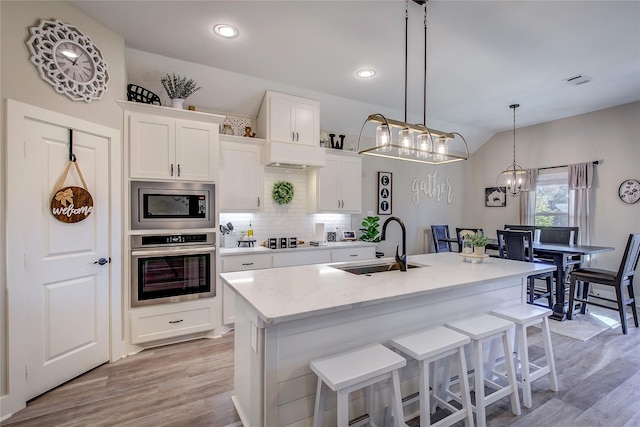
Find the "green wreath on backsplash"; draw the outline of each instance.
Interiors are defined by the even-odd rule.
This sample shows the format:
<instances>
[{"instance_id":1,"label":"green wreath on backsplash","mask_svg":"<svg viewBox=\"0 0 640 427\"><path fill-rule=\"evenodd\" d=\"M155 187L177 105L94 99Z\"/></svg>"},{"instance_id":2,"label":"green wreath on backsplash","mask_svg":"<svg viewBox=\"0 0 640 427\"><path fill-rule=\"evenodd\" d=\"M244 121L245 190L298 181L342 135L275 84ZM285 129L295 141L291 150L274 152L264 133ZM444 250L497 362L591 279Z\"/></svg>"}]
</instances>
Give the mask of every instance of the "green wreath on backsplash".
<instances>
[{"instance_id":1,"label":"green wreath on backsplash","mask_svg":"<svg viewBox=\"0 0 640 427\"><path fill-rule=\"evenodd\" d=\"M272 191L272 196L275 202L281 205L290 203L294 196L294 187L292 183L285 181L277 181L274 185Z\"/></svg>"}]
</instances>

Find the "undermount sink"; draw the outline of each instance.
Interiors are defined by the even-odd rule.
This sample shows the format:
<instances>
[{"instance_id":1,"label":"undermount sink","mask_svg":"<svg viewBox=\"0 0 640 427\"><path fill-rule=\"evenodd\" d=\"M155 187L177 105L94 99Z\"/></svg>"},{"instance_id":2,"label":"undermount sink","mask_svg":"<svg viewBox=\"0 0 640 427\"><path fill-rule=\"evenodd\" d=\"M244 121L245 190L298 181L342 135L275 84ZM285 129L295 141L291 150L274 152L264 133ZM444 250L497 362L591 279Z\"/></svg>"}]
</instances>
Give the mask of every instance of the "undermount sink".
<instances>
[{"instance_id":1,"label":"undermount sink","mask_svg":"<svg viewBox=\"0 0 640 427\"><path fill-rule=\"evenodd\" d=\"M347 272L358 275L369 275L375 273L391 271L398 271L399 267L398 263L394 262L385 262L387 263L375 264L361 265L355 266L351 265L343 266L331 266L334 268ZM406 269L418 268L423 267L422 265L408 264Z\"/></svg>"}]
</instances>

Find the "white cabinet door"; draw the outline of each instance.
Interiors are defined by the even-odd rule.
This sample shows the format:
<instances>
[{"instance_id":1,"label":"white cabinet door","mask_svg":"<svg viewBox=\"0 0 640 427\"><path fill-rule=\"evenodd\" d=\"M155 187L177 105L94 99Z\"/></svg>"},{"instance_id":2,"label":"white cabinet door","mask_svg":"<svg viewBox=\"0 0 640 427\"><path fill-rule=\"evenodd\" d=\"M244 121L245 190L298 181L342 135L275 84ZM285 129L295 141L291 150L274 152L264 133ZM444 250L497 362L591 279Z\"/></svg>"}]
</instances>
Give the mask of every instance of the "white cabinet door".
<instances>
[{"instance_id":1,"label":"white cabinet door","mask_svg":"<svg viewBox=\"0 0 640 427\"><path fill-rule=\"evenodd\" d=\"M362 167L361 159L355 156L326 154L326 167L311 170L308 175L308 212L361 213Z\"/></svg>"},{"instance_id":2,"label":"white cabinet door","mask_svg":"<svg viewBox=\"0 0 640 427\"><path fill-rule=\"evenodd\" d=\"M270 140L282 142L295 142L295 105L292 101L285 98L273 97L270 101L271 116L270 125Z\"/></svg>"},{"instance_id":3,"label":"white cabinet door","mask_svg":"<svg viewBox=\"0 0 640 427\"><path fill-rule=\"evenodd\" d=\"M264 167L261 161L261 146L225 141L221 141L219 179L218 191L219 191L220 212L259 211L263 203L264 185Z\"/></svg>"},{"instance_id":4,"label":"white cabinet door","mask_svg":"<svg viewBox=\"0 0 640 427\"><path fill-rule=\"evenodd\" d=\"M151 179L170 179L196 181L213 181L217 179L215 166L219 133L217 125L211 123L177 119L169 116L140 113L129 114L130 177L134 178Z\"/></svg>"},{"instance_id":5,"label":"white cabinet door","mask_svg":"<svg viewBox=\"0 0 640 427\"><path fill-rule=\"evenodd\" d=\"M319 264L331 262L331 255L329 250L305 250L303 251L293 251L277 253L273 254L273 267L283 267L315 264Z\"/></svg>"},{"instance_id":6,"label":"white cabinet door","mask_svg":"<svg viewBox=\"0 0 640 427\"><path fill-rule=\"evenodd\" d=\"M176 168L175 175L176 179L199 181L212 181L216 180L215 170L217 147L217 142L219 134L217 127L215 126L194 122L180 120L176 122Z\"/></svg>"},{"instance_id":7,"label":"white cabinet door","mask_svg":"<svg viewBox=\"0 0 640 427\"><path fill-rule=\"evenodd\" d=\"M272 141L318 146L320 129L320 105L318 101L279 93L267 91L257 118L259 137Z\"/></svg>"},{"instance_id":8,"label":"white cabinet door","mask_svg":"<svg viewBox=\"0 0 640 427\"><path fill-rule=\"evenodd\" d=\"M175 120L163 117L143 114L130 115L129 126L130 156L130 176L136 178L147 178L172 179L175 175Z\"/></svg>"}]
</instances>

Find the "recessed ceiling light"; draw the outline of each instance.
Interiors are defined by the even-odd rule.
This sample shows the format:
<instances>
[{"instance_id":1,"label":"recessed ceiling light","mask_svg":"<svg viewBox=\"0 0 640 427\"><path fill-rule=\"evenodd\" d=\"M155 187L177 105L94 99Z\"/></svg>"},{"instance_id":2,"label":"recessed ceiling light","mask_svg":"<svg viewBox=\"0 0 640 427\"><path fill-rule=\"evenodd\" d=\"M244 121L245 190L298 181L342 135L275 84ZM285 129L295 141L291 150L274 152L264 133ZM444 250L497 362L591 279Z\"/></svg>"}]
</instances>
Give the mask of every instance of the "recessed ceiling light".
<instances>
[{"instance_id":1,"label":"recessed ceiling light","mask_svg":"<svg viewBox=\"0 0 640 427\"><path fill-rule=\"evenodd\" d=\"M229 38L233 38L237 37L239 33L237 29L234 27L230 25L226 24L219 24L214 26L214 32L218 35L222 37Z\"/></svg>"},{"instance_id":2,"label":"recessed ceiling light","mask_svg":"<svg viewBox=\"0 0 640 427\"><path fill-rule=\"evenodd\" d=\"M375 70L371 69L363 69L356 72L356 75L361 78L368 78L373 76L376 74Z\"/></svg>"}]
</instances>

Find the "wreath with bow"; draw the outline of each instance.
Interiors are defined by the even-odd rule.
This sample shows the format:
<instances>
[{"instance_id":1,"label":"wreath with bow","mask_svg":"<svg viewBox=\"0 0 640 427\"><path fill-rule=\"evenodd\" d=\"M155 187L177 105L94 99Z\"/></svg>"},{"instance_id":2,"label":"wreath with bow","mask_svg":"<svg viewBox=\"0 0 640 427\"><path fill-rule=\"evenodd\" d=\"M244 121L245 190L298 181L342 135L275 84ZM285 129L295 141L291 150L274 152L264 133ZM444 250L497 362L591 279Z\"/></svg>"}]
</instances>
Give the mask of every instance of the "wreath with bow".
<instances>
[{"instance_id":1,"label":"wreath with bow","mask_svg":"<svg viewBox=\"0 0 640 427\"><path fill-rule=\"evenodd\" d=\"M272 191L272 196L275 202L280 205L287 204L291 202L294 196L294 187L292 183L285 181L277 181L274 185Z\"/></svg>"}]
</instances>

